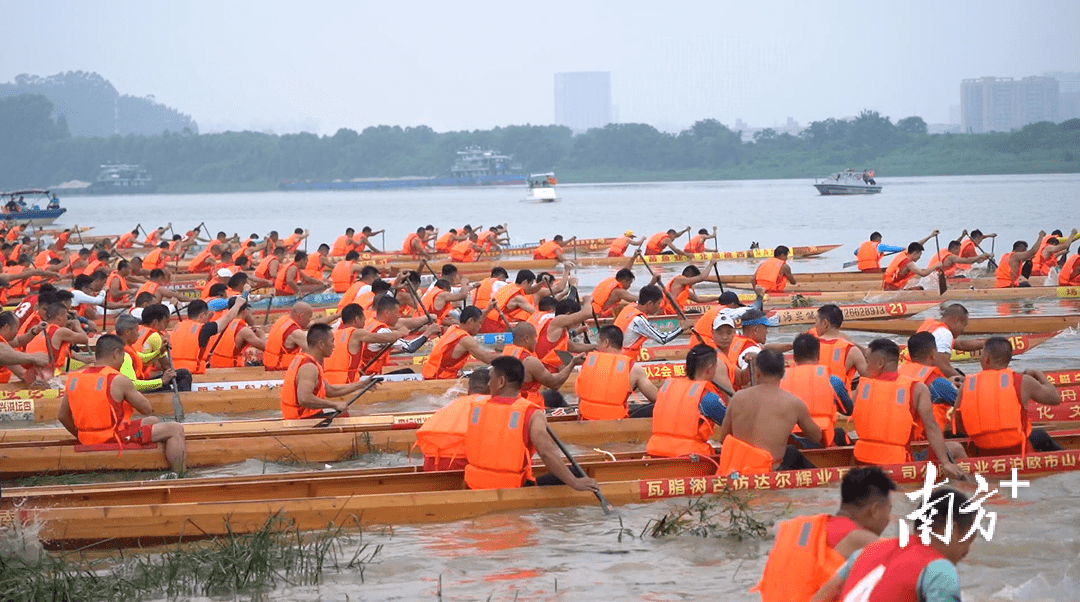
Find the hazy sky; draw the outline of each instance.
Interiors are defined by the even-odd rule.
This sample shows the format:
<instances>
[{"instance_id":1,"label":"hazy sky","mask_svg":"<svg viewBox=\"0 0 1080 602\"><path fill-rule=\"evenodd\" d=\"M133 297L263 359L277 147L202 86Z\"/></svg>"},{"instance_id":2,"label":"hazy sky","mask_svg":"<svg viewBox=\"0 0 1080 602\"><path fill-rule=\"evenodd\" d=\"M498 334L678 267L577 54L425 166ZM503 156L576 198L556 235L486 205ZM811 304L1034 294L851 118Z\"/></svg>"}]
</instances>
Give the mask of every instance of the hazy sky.
<instances>
[{"instance_id":1,"label":"hazy sky","mask_svg":"<svg viewBox=\"0 0 1080 602\"><path fill-rule=\"evenodd\" d=\"M960 79L990 75L1020 77L1052 70L1080 71L1080 0L1017 0L852 2L619 1L472 2L468 0L415 2L219 0L203 1L0 0L0 82L24 72L43 76L70 70L97 71L124 94L147 95L193 116L203 132L230 129L333 132L342 126L359 130L374 124L427 125L439 131L553 121L553 73L567 71L611 71L617 119L679 126L710 116L732 126L738 117L752 126L772 126L792 116L799 122L854 115L866 107L898 119L915 113L933 124L949 121L949 106L959 104Z\"/></svg>"}]
</instances>

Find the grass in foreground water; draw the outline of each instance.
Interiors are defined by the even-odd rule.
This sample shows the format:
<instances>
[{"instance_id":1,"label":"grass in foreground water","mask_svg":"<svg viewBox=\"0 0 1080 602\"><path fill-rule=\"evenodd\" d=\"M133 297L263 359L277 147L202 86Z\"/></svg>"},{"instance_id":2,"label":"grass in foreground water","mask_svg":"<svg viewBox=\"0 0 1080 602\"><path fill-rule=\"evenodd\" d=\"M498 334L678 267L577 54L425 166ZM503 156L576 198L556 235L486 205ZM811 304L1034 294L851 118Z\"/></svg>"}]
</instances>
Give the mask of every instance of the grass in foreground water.
<instances>
[{"instance_id":1,"label":"grass in foreground water","mask_svg":"<svg viewBox=\"0 0 1080 602\"><path fill-rule=\"evenodd\" d=\"M363 582L364 566L373 560L382 548L343 536L340 527L314 533L299 533L283 517L273 516L256 532L238 535L232 534L196 544L185 544L160 553L119 554L91 559L79 553L0 554L0 600L124 601L158 597L172 598L191 595L230 595L260 592L281 583L289 585L310 585L319 583L325 570L357 571Z\"/></svg>"}]
</instances>

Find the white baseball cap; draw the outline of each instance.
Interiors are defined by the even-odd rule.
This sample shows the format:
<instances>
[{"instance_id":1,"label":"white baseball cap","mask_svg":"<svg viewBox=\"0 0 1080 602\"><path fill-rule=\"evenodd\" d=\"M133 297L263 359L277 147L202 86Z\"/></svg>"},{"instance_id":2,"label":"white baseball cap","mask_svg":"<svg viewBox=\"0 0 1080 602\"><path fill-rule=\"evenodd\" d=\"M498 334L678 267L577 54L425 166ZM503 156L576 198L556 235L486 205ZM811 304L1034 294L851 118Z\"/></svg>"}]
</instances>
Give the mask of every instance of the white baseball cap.
<instances>
[{"instance_id":1,"label":"white baseball cap","mask_svg":"<svg viewBox=\"0 0 1080 602\"><path fill-rule=\"evenodd\" d=\"M735 329L735 320L730 314L720 311L714 319L712 325L713 330L719 329L721 326L728 325Z\"/></svg>"},{"instance_id":2,"label":"white baseball cap","mask_svg":"<svg viewBox=\"0 0 1080 602\"><path fill-rule=\"evenodd\" d=\"M226 268L221 268L216 272L218 277L230 278L234 275L233 272Z\"/></svg>"}]
</instances>

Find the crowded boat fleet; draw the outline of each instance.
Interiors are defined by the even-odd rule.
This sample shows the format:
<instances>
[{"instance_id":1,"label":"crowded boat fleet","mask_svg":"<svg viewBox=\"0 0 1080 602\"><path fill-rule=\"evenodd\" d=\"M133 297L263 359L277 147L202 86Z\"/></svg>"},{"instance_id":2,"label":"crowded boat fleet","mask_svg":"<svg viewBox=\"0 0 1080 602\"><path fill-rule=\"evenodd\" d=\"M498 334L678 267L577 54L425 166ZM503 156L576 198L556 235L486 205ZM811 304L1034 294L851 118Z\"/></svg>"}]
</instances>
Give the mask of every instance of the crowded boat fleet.
<instances>
[{"instance_id":1,"label":"crowded boat fleet","mask_svg":"<svg viewBox=\"0 0 1080 602\"><path fill-rule=\"evenodd\" d=\"M254 531L279 512L301 529L450 521L505 510L595 504L602 508L713 492L842 486L838 514L797 518L782 524L759 586L763 600L837 599L897 551L892 540L876 541L888 522L891 490L921 484L932 470L954 479L1032 477L1076 470L1080 456L1080 372L1065 368L1046 371L1023 367L1023 354L1080 323L1075 306L1059 314L972 316L964 303L980 300L1080 299L1079 231L1040 233L993 250L996 234L974 229L948 241L938 232L893 248L875 231L862 242L720 251L715 226L585 239L558 233L537 243L511 244L508 225L415 228L396 250L376 247L381 230L349 227L332 240L311 240L307 229L233 236L200 224L189 229L139 224L117 235L86 227L29 229L11 220L3 225L0 332L0 475L0 529L33 523L49 548L127 547ZM252 460L322 467L374 450L409 455L405 466L189 478L188 471ZM12 479L50 474L135 471L139 480L20 486ZM913 567L963 558L965 543L946 538L907 549ZM846 271L811 271L803 261L842 248L855 249ZM608 272L595 286L582 286L574 272L584 267ZM438 409L415 411L407 404L420 395L448 400ZM753 275L724 274L723 261L756 262ZM942 516L924 521L936 534L945 532ZM785 579L790 566L803 566L804 580ZM971 516L944 514L970 527Z\"/></svg>"}]
</instances>

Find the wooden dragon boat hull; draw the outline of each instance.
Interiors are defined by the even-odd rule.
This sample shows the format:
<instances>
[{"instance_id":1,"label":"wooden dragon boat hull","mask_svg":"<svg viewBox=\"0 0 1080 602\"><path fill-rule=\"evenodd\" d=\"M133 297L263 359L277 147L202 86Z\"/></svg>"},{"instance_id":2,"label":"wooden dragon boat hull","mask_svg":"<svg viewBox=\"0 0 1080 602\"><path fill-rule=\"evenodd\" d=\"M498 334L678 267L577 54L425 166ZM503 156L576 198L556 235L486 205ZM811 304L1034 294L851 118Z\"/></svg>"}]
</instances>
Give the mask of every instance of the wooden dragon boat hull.
<instances>
[{"instance_id":1,"label":"wooden dragon boat hull","mask_svg":"<svg viewBox=\"0 0 1080 602\"><path fill-rule=\"evenodd\" d=\"M1042 333L1055 332L1080 325L1080 315L1064 315L1054 316L1023 315L1011 317L970 317L964 335L989 335L1007 333ZM914 334L923 322L918 320L893 319L883 320L844 320L843 329L905 335Z\"/></svg>"},{"instance_id":2,"label":"wooden dragon boat hull","mask_svg":"<svg viewBox=\"0 0 1080 602\"><path fill-rule=\"evenodd\" d=\"M474 491L465 489L461 471L431 473L375 474L370 477L335 475L331 472L285 474L294 487L284 488L280 479L269 478L269 486L259 478L240 481L219 478L217 483L152 482L135 484L125 492L97 485L69 487L67 492L34 497L33 489L4 490L0 524L33 523L39 526L38 536L48 547L151 545L174 541L252 532L262 527L270 516L279 515L300 531L339 526L346 528L459 520L493 512L596 504L592 492L575 492L564 486ZM715 476L715 459L648 459L582 463L585 471L600 482L605 498L617 505L732 491L766 492L838 485L851 463L850 448L808 451L807 455L819 468L742 476ZM1056 452L968 459L958 463L964 468L994 480L1009 477L1015 467L1019 476L1034 477L1076 470L1080 463L1075 436L1058 438L1068 449ZM893 480L904 485L920 484L925 478L925 463L912 462L883 467Z\"/></svg>"}]
</instances>

